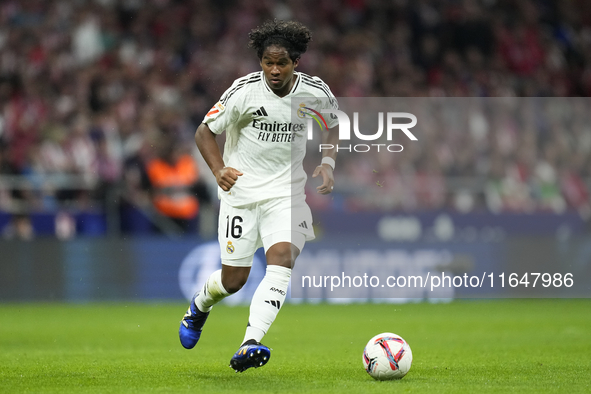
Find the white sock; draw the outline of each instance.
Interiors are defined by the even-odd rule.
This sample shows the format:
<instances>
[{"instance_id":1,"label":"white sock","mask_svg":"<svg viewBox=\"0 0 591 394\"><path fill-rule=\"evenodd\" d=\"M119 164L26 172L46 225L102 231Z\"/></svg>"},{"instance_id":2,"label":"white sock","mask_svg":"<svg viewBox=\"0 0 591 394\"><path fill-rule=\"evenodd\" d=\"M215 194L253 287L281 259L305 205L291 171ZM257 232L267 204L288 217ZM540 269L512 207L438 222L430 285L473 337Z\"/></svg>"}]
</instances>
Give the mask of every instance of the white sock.
<instances>
[{"instance_id":1,"label":"white sock","mask_svg":"<svg viewBox=\"0 0 591 394\"><path fill-rule=\"evenodd\" d=\"M269 265L266 270L266 274L260 283L252 298L250 309L249 323L244 338L243 343L248 340L253 339L259 342L267 332L277 315L285 300L291 274L291 269L285 267L274 265Z\"/></svg>"},{"instance_id":2,"label":"white sock","mask_svg":"<svg viewBox=\"0 0 591 394\"><path fill-rule=\"evenodd\" d=\"M217 303L229 295L231 295L226 290L222 284L221 275L221 268L210 275L199 294L195 299L195 306L202 312L209 312L213 305Z\"/></svg>"}]
</instances>

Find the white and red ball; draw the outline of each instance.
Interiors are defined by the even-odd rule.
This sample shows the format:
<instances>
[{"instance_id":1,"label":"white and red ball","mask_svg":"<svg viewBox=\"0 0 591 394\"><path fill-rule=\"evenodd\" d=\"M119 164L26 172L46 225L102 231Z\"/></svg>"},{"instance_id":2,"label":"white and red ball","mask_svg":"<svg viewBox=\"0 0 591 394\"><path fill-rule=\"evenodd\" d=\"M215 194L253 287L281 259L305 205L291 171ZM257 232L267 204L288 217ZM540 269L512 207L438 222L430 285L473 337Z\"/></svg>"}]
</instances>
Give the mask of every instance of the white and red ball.
<instances>
[{"instance_id":1,"label":"white and red ball","mask_svg":"<svg viewBox=\"0 0 591 394\"><path fill-rule=\"evenodd\" d=\"M369 375L378 380L384 380L401 379L407 374L411 367L412 361L412 352L410 347L406 341L398 335L393 333L382 333L371 338L365 347L363 354L363 361L364 367Z\"/></svg>"}]
</instances>

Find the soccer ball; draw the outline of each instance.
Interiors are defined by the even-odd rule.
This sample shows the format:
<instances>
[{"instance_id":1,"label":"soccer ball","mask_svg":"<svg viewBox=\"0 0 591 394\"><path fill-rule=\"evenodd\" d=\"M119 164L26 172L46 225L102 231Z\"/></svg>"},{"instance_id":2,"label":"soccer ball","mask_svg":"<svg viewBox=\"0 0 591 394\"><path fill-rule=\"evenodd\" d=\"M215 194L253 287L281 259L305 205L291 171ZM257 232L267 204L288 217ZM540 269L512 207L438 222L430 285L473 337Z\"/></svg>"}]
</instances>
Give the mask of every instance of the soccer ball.
<instances>
[{"instance_id":1,"label":"soccer ball","mask_svg":"<svg viewBox=\"0 0 591 394\"><path fill-rule=\"evenodd\" d=\"M392 333L381 333L370 339L363 352L363 361L364 367L369 375L378 380L384 380L401 379L407 374L411 367L412 361L412 352L409 345L403 338L396 334Z\"/></svg>"}]
</instances>

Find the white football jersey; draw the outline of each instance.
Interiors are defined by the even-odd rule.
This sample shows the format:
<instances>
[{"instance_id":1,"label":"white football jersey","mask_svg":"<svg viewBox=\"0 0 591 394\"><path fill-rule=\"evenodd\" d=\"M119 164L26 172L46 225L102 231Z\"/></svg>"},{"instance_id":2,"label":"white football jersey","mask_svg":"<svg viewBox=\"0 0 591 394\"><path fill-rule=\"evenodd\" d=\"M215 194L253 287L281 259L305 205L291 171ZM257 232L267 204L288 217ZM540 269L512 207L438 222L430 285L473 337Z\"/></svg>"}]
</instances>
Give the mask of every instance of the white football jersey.
<instances>
[{"instance_id":1,"label":"white football jersey","mask_svg":"<svg viewBox=\"0 0 591 394\"><path fill-rule=\"evenodd\" d=\"M235 168L243 173L228 193L218 187L218 196L231 206L240 206L275 197L297 195L302 195L307 177L302 164L306 151L307 131L305 115L299 111L296 116L293 109L292 100L298 105L319 112L323 109L338 109L337 101L328 87L321 79L298 72L294 72L297 78L290 93L283 97L277 96L267 85L263 72L259 70L236 80L204 118L203 122L216 134L226 131L226 139L223 158L226 166ZM336 117L326 116L326 127L331 128L338 124Z\"/></svg>"}]
</instances>

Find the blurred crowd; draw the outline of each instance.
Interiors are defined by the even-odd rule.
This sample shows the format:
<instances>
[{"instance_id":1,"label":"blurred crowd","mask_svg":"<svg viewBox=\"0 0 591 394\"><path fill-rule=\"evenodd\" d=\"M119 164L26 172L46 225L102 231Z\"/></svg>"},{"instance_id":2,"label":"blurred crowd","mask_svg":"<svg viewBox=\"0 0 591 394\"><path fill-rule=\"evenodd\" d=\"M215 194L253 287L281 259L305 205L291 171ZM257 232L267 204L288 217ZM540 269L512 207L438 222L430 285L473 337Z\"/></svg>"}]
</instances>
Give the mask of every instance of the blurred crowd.
<instances>
[{"instance_id":1,"label":"blurred crowd","mask_svg":"<svg viewBox=\"0 0 591 394\"><path fill-rule=\"evenodd\" d=\"M211 201L212 180L194 148L193 133L207 111L234 79L260 68L254 52L247 48L248 32L267 18L298 19L310 27L314 38L298 69L324 79L337 97L536 97L591 96L591 3L583 0L344 0L283 0L149 0L6 0L0 1L0 180L0 211L50 210L67 203L81 209L100 208L116 199L118 206L149 207L155 196L199 191L190 211L198 213L198 203ZM428 190L446 182L429 174L437 172L444 177L485 176L481 192L490 194L485 205L494 210L529 210L547 207L547 194L558 193L564 203L551 203L552 209L577 205L570 196L576 187L577 199L589 199L579 183L589 175L590 145L578 145L578 135L589 136L588 121L570 129L538 133L535 123L530 130L491 126L484 148L467 139L432 134L403 172L417 185L388 207L362 200L343 189L349 207L429 209L449 206L449 198L428 199L420 188ZM172 165L189 154L195 161L195 173L177 185L159 185L147 169L163 158ZM551 171L560 181L556 192L533 186L528 174L547 174ZM571 144L553 144L563 130L571 137ZM502 180L522 177L526 191ZM466 208L468 199L458 192L453 204ZM576 186L562 180L566 170L576 175ZM23 176L30 185L16 187L13 175ZM448 152L435 143L439 137L448 140ZM536 162L524 167L517 164L521 159ZM354 178L357 170L351 164L350 172ZM399 167L392 167L392 174L399 174ZM574 145L579 153L569 155Z\"/></svg>"}]
</instances>

